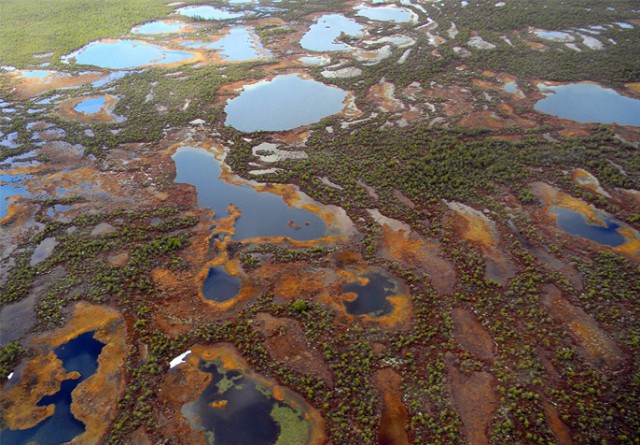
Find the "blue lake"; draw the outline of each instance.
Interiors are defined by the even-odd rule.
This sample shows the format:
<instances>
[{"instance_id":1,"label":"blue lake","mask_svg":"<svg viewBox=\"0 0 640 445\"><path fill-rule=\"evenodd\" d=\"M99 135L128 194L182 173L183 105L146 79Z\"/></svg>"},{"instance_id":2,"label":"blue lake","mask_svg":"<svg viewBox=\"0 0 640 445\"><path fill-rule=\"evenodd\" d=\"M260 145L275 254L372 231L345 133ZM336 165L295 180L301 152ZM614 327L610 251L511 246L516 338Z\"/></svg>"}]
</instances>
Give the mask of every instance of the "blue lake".
<instances>
[{"instance_id":1,"label":"blue lake","mask_svg":"<svg viewBox=\"0 0 640 445\"><path fill-rule=\"evenodd\" d=\"M202 5L198 6L190 6L181 8L177 10L178 14L196 19L211 20L225 20L238 18L243 16L243 13L233 12L225 10L209 5Z\"/></svg>"},{"instance_id":2,"label":"blue lake","mask_svg":"<svg viewBox=\"0 0 640 445\"><path fill-rule=\"evenodd\" d=\"M614 247L624 244L627 239L617 231L621 225L613 216L607 215L601 219L605 226L594 225L588 222L586 217L581 213L568 209L555 206L551 208L550 213L557 216L556 222L558 227L570 234L588 239L597 243Z\"/></svg>"},{"instance_id":3,"label":"blue lake","mask_svg":"<svg viewBox=\"0 0 640 445\"><path fill-rule=\"evenodd\" d=\"M87 332L56 348L54 352L62 362L64 369L68 372L77 371L81 376L76 380L66 380L61 383L61 388L56 394L44 397L38 402L38 406L47 406L51 404L55 404L55 410L53 415L44 420L34 427L26 430L12 430L6 429L1 432L2 445L22 445L34 442L40 445L59 445L68 442L86 430L84 424L76 419L71 412L72 392L78 385L96 372L98 364L97 359L105 345L93 338L94 332Z\"/></svg>"},{"instance_id":4,"label":"blue lake","mask_svg":"<svg viewBox=\"0 0 640 445\"><path fill-rule=\"evenodd\" d=\"M348 313L354 315L369 315L375 317L387 315L393 311L393 306L387 297L395 295L396 284L388 277L379 273L371 273L363 276L368 279L367 284L363 286L358 282L348 283L342 286L342 293L357 293L357 298L353 301L345 301L344 304Z\"/></svg>"},{"instance_id":5,"label":"blue lake","mask_svg":"<svg viewBox=\"0 0 640 445\"><path fill-rule=\"evenodd\" d=\"M151 35L155 34L176 33L183 32L189 25L185 23L181 22L171 21L164 21L160 20L147 23L134 27L131 32L137 34Z\"/></svg>"},{"instance_id":6,"label":"blue lake","mask_svg":"<svg viewBox=\"0 0 640 445\"><path fill-rule=\"evenodd\" d=\"M640 100L624 96L613 90L598 85L586 83L577 83L568 85L550 86L538 83L538 88L547 96L536 103L534 107L537 111L563 118L583 123L616 123L622 125L640 126Z\"/></svg>"},{"instance_id":7,"label":"blue lake","mask_svg":"<svg viewBox=\"0 0 640 445\"><path fill-rule=\"evenodd\" d=\"M295 240L309 240L321 238L326 234L326 225L320 216L307 210L288 206L281 196L266 192L259 192L249 184L237 185L229 183L220 178L221 168L219 163L212 154L203 149L190 147L180 147L173 156L176 167L176 183L186 183L195 186L200 207L214 210L216 219L228 216L227 207L231 203L240 209L242 216L236 221L233 239L238 241L257 237L270 237L285 236Z\"/></svg>"},{"instance_id":8,"label":"blue lake","mask_svg":"<svg viewBox=\"0 0 640 445\"><path fill-rule=\"evenodd\" d=\"M241 282L239 278L228 274L224 267L211 267L203 284L202 291L204 299L219 302L227 301L235 297L240 292Z\"/></svg>"},{"instance_id":9,"label":"blue lake","mask_svg":"<svg viewBox=\"0 0 640 445\"><path fill-rule=\"evenodd\" d=\"M86 114L93 114L97 113L101 110L105 103L106 99L104 96L99 98L94 98L85 100L78 103L74 108L75 111Z\"/></svg>"},{"instance_id":10,"label":"blue lake","mask_svg":"<svg viewBox=\"0 0 640 445\"><path fill-rule=\"evenodd\" d=\"M162 65L185 61L193 58L194 54L182 51L169 50L160 46L132 40L119 40L117 41L102 41L94 42L62 58L62 62L69 63L73 57L78 64L93 65L103 68L116 69L130 69L145 66Z\"/></svg>"},{"instance_id":11,"label":"blue lake","mask_svg":"<svg viewBox=\"0 0 640 445\"><path fill-rule=\"evenodd\" d=\"M245 86L244 91L237 97L228 101L225 110L227 117L225 124L243 132L264 131L282 131L317 122L323 118L340 112L344 107L344 103L347 93L339 88L331 87L310 79L305 79L295 74L277 76L271 80L267 80Z\"/></svg>"},{"instance_id":12,"label":"blue lake","mask_svg":"<svg viewBox=\"0 0 640 445\"><path fill-rule=\"evenodd\" d=\"M300 45L306 50L319 52L326 51L335 51L350 50L349 46L343 43L336 42L336 39L343 33L349 36L361 36L364 26L351 19L339 14L329 14L321 16L316 23L312 25L307 33L301 38Z\"/></svg>"},{"instance_id":13,"label":"blue lake","mask_svg":"<svg viewBox=\"0 0 640 445\"><path fill-rule=\"evenodd\" d=\"M397 23L406 23L411 21L415 17L412 12L404 8L400 8L392 6L382 6L380 7L363 7L355 8L358 10L357 15L368 18L368 19L378 21L391 21Z\"/></svg>"},{"instance_id":14,"label":"blue lake","mask_svg":"<svg viewBox=\"0 0 640 445\"><path fill-rule=\"evenodd\" d=\"M237 61L252 60L271 56L271 52L263 48L257 35L253 32L246 28L239 27L233 28L228 33L218 40L212 43L198 42L184 42L183 45L190 48L204 48L210 50L217 50L222 58L228 61Z\"/></svg>"}]
</instances>

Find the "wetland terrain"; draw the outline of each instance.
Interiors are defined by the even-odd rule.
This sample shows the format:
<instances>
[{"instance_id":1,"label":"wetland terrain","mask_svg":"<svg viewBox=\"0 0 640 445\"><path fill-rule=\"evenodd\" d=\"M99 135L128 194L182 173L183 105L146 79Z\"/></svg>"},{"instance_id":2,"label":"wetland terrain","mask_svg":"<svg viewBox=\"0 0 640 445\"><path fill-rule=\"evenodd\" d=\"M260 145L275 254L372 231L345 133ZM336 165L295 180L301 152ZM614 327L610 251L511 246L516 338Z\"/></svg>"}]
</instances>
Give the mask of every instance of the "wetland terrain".
<instances>
[{"instance_id":1,"label":"wetland terrain","mask_svg":"<svg viewBox=\"0 0 640 445\"><path fill-rule=\"evenodd\" d=\"M362 1L254 0L108 0L0 0L0 444L408 445L445 444L640 444L640 6L636 0L370 0Z\"/></svg>"}]
</instances>

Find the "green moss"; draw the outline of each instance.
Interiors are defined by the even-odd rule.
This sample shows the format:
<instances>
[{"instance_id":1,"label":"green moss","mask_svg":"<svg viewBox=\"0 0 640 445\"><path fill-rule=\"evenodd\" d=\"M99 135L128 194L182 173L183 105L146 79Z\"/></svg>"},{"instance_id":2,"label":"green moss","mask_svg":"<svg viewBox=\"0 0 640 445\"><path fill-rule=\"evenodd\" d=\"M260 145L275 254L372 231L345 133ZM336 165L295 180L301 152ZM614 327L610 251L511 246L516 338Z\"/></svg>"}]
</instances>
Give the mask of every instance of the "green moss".
<instances>
[{"instance_id":1,"label":"green moss","mask_svg":"<svg viewBox=\"0 0 640 445\"><path fill-rule=\"evenodd\" d=\"M300 413L288 406L282 406L274 405L271 415L274 420L280 427L280 434L276 443L276 445L296 445L307 442L309 434L309 426L303 417L301 417Z\"/></svg>"}]
</instances>

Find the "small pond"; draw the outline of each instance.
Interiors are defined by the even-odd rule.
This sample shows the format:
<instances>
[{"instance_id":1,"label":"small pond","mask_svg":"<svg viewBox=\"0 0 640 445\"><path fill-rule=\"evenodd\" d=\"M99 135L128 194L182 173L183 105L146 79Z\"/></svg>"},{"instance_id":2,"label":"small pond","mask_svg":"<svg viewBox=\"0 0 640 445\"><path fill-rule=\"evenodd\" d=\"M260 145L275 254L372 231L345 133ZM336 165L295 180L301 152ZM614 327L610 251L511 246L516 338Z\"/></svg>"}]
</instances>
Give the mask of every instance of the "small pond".
<instances>
[{"instance_id":1,"label":"small pond","mask_svg":"<svg viewBox=\"0 0 640 445\"><path fill-rule=\"evenodd\" d=\"M78 103L73 109L77 112L87 114L95 114L99 112L103 107L106 101L106 97L101 97L95 98L85 100Z\"/></svg>"},{"instance_id":2,"label":"small pond","mask_svg":"<svg viewBox=\"0 0 640 445\"><path fill-rule=\"evenodd\" d=\"M522 95L522 91L518 88L517 84L515 81L511 81L506 83L503 87L503 90L511 94L515 94Z\"/></svg>"},{"instance_id":3,"label":"small pond","mask_svg":"<svg viewBox=\"0 0 640 445\"><path fill-rule=\"evenodd\" d=\"M622 95L612 89L589 83L577 83L568 85L550 86L543 84L537 84L538 88L547 96L535 104L534 108L538 111L582 123L616 123L622 125L640 126L640 99L636 99Z\"/></svg>"},{"instance_id":4,"label":"small pond","mask_svg":"<svg viewBox=\"0 0 640 445\"><path fill-rule=\"evenodd\" d=\"M131 31L132 33L137 34L149 35L186 32L190 26L190 25L183 22L175 21L167 21L159 20L140 25L135 27Z\"/></svg>"},{"instance_id":5,"label":"small pond","mask_svg":"<svg viewBox=\"0 0 640 445\"><path fill-rule=\"evenodd\" d=\"M252 30L242 27L233 28L225 35L218 40L212 43L198 42L182 42L183 45L190 48L204 48L210 50L217 50L224 60L233 62L236 61L253 60L261 58L270 57L271 52L263 47L258 36Z\"/></svg>"},{"instance_id":6,"label":"small pond","mask_svg":"<svg viewBox=\"0 0 640 445\"><path fill-rule=\"evenodd\" d=\"M415 14L408 10L409 9L392 6L371 7L367 6L357 8L357 15L376 21L389 21L397 23L406 23L415 19Z\"/></svg>"},{"instance_id":7,"label":"small pond","mask_svg":"<svg viewBox=\"0 0 640 445\"><path fill-rule=\"evenodd\" d=\"M345 107L343 103L348 93L338 88L328 86L314 80L303 78L295 74L277 76L270 80L266 80L245 86L243 92L237 97L228 101L225 110L227 117L225 124L243 132L264 131L283 131L318 122L323 118L340 112Z\"/></svg>"},{"instance_id":8,"label":"small pond","mask_svg":"<svg viewBox=\"0 0 640 445\"><path fill-rule=\"evenodd\" d=\"M210 301L223 302L227 301L235 297L240 292L241 282L239 278L231 275L226 271L224 267L211 267L205 280L202 287L202 293L205 299Z\"/></svg>"},{"instance_id":9,"label":"small pond","mask_svg":"<svg viewBox=\"0 0 640 445\"><path fill-rule=\"evenodd\" d=\"M38 406L55 405L55 410L53 415L44 420L34 427L26 430L1 430L2 445L22 445L33 442L42 445L59 445L68 442L86 430L84 424L75 418L71 412L72 392L78 385L96 372L98 365L98 358L105 344L93 339L94 332L87 332L56 348L54 352L62 362L64 369L68 372L79 372L81 377L76 380L66 380L61 383L61 388L56 394L44 397L38 402Z\"/></svg>"},{"instance_id":10,"label":"small pond","mask_svg":"<svg viewBox=\"0 0 640 445\"><path fill-rule=\"evenodd\" d=\"M301 38L300 45L305 49L311 51L340 51L352 49L349 46L343 43L336 42L336 39L343 33L348 36L356 37L361 36L364 26L351 19L339 14L328 14L319 18L316 23L312 25L307 33Z\"/></svg>"},{"instance_id":11,"label":"small pond","mask_svg":"<svg viewBox=\"0 0 640 445\"><path fill-rule=\"evenodd\" d=\"M570 34L565 32L555 31L537 30L533 33L538 37L546 40L550 40L560 42L570 42L576 39Z\"/></svg>"},{"instance_id":12,"label":"small pond","mask_svg":"<svg viewBox=\"0 0 640 445\"><path fill-rule=\"evenodd\" d=\"M178 9L177 12L181 15L196 19L207 20L226 20L238 18L243 16L243 13L233 12L225 10L209 5L201 5L197 6L189 6Z\"/></svg>"},{"instance_id":13,"label":"small pond","mask_svg":"<svg viewBox=\"0 0 640 445\"><path fill-rule=\"evenodd\" d=\"M214 445L270 445L290 443L304 444L308 441L309 427L303 413L283 402L275 399L271 390L259 380L236 370L226 370L219 359L213 362L200 362L198 369L212 375L211 381L196 401L183 405L182 413L190 422L193 429L203 431L206 444Z\"/></svg>"},{"instance_id":14,"label":"small pond","mask_svg":"<svg viewBox=\"0 0 640 445\"><path fill-rule=\"evenodd\" d=\"M556 215L556 222L557 226L569 234L585 238L600 244L616 247L624 244L626 240L624 236L618 232L622 223L610 215L604 214L600 220L604 225L602 226L593 224L588 221L584 214L567 208L553 206L550 210L551 215Z\"/></svg>"},{"instance_id":15,"label":"small pond","mask_svg":"<svg viewBox=\"0 0 640 445\"><path fill-rule=\"evenodd\" d=\"M181 147L173 156L177 171L175 182L191 184L196 187L200 207L214 210L216 219L228 216L227 207L231 202L243 213L236 222L233 240L242 240L259 237L272 237L283 236L298 240L309 240L321 238L326 234L326 226L321 217L314 213L303 209L288 206L281 196L267 192L259 192L249 184L231 184L220 177L222 171L219 163L212 154L203 149L190 147Z\"/></svg>"},{"instance_id":16,"label":"small pond","mask_svg":"<svg viewBox=\"0 0 640 445\"><path fill-rule=\"evenodd\" d=\"M15 196L26 194L26 186L22 186L22 182L26 177L26 175L0 175L0 219L4 218L8 212L8 208Z\"/></svg>"},{"instance_id":17,"label":"small pond","mask_svg":"<svg viewBox=\"0 0 640 445\"><path fill-rule=\"evenodd\" d=\"M393 306L387 298L396 294L397 284L390 278L380 273L372 273L361 276L369 281L364 286L359 282L348 283L342 286L342 293L357 293L356 299L352 301L345 301L344 304L348 313L354 315L369 315L375 317L387 315L393 311Z\"/></svg>"},{"instance_id":18,"label":"small pond","mask_svg":"<svg viewBox=\"0 0 640 445\"><path fill-rule=\"evenodd\" d=\"M163 65L185 61L194 58L194 54L189 52L172 50L160 46L132 40L109 40L94 42L78 50L63 57L62 61L69 64L72 58L79 64L92 65L103 68L114 69L131 69L151 65Z\"/></svg>"}]
</instances>

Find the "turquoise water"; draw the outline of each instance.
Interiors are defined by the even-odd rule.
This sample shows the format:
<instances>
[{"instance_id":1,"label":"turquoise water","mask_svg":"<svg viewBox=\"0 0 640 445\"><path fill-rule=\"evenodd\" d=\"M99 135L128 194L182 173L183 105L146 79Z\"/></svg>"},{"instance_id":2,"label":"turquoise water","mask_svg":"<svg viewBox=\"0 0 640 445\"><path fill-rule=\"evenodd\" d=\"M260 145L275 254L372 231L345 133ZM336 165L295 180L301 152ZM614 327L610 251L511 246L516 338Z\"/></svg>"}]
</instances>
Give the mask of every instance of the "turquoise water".
<instances>
[{"instance_id":1,"label":"turquoise water","mask_svg":"<svg viewBox=\"0 0 640 445\"><path fill-rule=\"evenodd\" d=\"M55 405L55 410L53 415L44 420L34 427L26 430L2 430L0 434L2 445L22 445L30 443L36 443L40 445L59 445L68 442L86 430L84 424L75 418L71 411L72 393L77 386L96 372L98 365L98 358L105 344L93 339L94 332L88 332L75 338L55 349L55 353L62 362L64 369L68 372L80 372L80 378L76 380L66 380L61 383L61 388L56 394L44 397L38 402L38 406Z\"/></svg>"},{"instance_id":2,"label":"turquoise water","mask_svg":"<svg viewBox=\"0 0 640 445\"><path fill-rule=\"evenodd\" d=\"M277 76L271 80L262 81L245 87L243 92L237 97L228 101L225 110L227 117L225 124L243 132L264 131L282 131L317 122L323 118L340 112L344 107L343 101L346 97L346 92L338 88L328 86L316 81L302 78L295 74Z\"/></svg>"},{"instance_id":3,"label":"turquoise water","mask_svg":"<svg viewBox=\"0 0 640 445\"><path fill-rule=\"evenodd\" d=\"M75 111L86 114L93 114L97 113L101 110L105 103L106 99L105 97L101 97L97 98L88 99L78 103L74 108L74 112Z\"/></svg>"},{"instance_id":4,"label":"turquoise water","mask_svg":"<svg viewBox=\"0 0 640 445\"><path fill-rule=\"evenodd\" d=\"M210 300L218 302L222 302L227 301L235 297L239 293L241 284L240 279L227 273L224 267L211 267L206 278L202 288L202 293L206 300Z\"/></svg>"},{"instance_id":5,"label":"turquoise water","mask_svg":"<svg viewBox=\"0 0 640 445\"><path fill-rule=\"evenodd\" d=\"M263 48L257 36L247 28L239 27L230 29L228 34L216 41L211 43L199 42L187 42L183 43L184 46L192 48L204 48L210 50L217 50L223 59L230 61L237 61L252 60L271 56L271 52Z\"/></svg>"},{"instance_id":6,"label":"turquoise water","mask_svg":"<svg viewBox=\"0 0 640 445\"><path fill-rule=\"evenodd\" d=\"M177 10L178 13L185 16L197 19L212 20L225 20L238 18L243 16L243 13L230 12L219 8L207 5L202 5L200 6L190 6L181 8Z\"/></svg>"},{"instance_id":7,"label":"turquoise water","mask_svg":"<svg viewBox=\"0 0 640 445\"><path fill-rule=\"evenodd\" d=\"M408 9L391 6L384 6L380 7L365 7L357 8L357 15L373 20L380 21L391 21L397 23L406 23L411 21L414 17L414 16Z\"/></svg>"},{"instance_id":8,"label":"turquoise water","mask_svg":"<svg viewBox=\"0 0 640 445\"><path fill-rule=\"evenodd\" d=\"M156 21L147 23L137 26L132 29L132 33L149 35L156 34L174 33L183 32L188 25L185 23L180 22L176 22L162 21Z\"/></svg>"},{"instance_id":9,"label":"turquoise water","mask_svg":"<svg viewBox=\"0 0 640 445\"><path fill-rule=\"evenodd\" d=\"M624 96L612 89L589 83L577 83L557 86L549 86L542 84L538 84L538 88L544 93L548 95L536 103L534 107L537 111L582 123L616 123L622 125L640 126L640 100Z\"/></svg>"},{"instance_id":10,"label":"turquoise water","mask_svg":"<svg viewBox=\"0 0 640 445\"><path fill-rule=\"evenodd\" d=\"M334 41L343 33L349 36L360 36L364 27L353 20L339 14L329 14L321 16L316 23L312 25L307 33L301 39L300 44L304 49L312 51L338 51L351 49L348 45Z\"/></svg>"},{"instance_id":11,"label":"turquoise water","mask_svg":"<svg viewBox=\"0 0 640 445\"><path fill-rule=\"evenodd\" d=\"M386 276L379 273L373 273L362 276L370 280L364 286L357 282L345 284L342 288L342 293L348 293L353 292L357 294L357 298L353 301L345 301L344 304L348 313L354 315L359 315L382 316L387 315L393 311L393 307L387 297L394 295L394 290L396 286L392 280Z\"/></svg>"},{"instance_id":12,"label":"turquoise water","mask_svg":"<svg viewBox=\"0 0 640 445\"><path fill-rule=\"evenodd\" d=\"M31 79L36 78L41 80L46 77L52 73L51 71L39 70L34 70L30 71L23 71L20 76L27 79Z\"/></svg>"},{"instance_id":13,"label":"turquoise water","mask_svg":"<svg viewBox=\"0 0 640 445\"><path fill-rule=\"evenodd\" d=\"M617 221L612 215L607 215L601 219L606 227L590 224L583 214L566 208L554 207L551 208L550 213L557 216L556 222L558 227L570 234L588 239L597 243L614 247L619 246L625 243L625 237L618 232L620 225L620 221Z\"/></svg>"},{"instance_id":14,"label":"turquoise water","mask_svg":"<svg viewBox=\"0 0 640 445\"><path fill-rule=\"evenodd\" d=\"M323 237L326 232L326 226L323 220L315 213L302 209L288 206L281 196L266 192L259 192L250 185L237 185L229 183L220 178L221 168L219 163L212 154L203 149L190 147L180 147L173 156L176 167L176 183L186 183L195 186L200 207L214 210L216 219L228 216L227 207L231 203L240 209L242 216L236 221L233 239L238 241L258 237L270 237L285 236L295 240L311 240Z\"/></svg>"},{"instance_id":15,"label":"turquoise water","mask_svg":"<svg viewBox=\"0 0 640 445\"><path fill-rule=\"evenodd\" d=\"M163 65L188 60L195 56L191 53L180 51L171 50L156 45L130 40L119 40L117 41L102 41L94 42L62 58L62 62L69 63L73 57L78 64L93 65L103 68L116 69L130 69L150 65Z\"/></svg>"}]
</instances>

